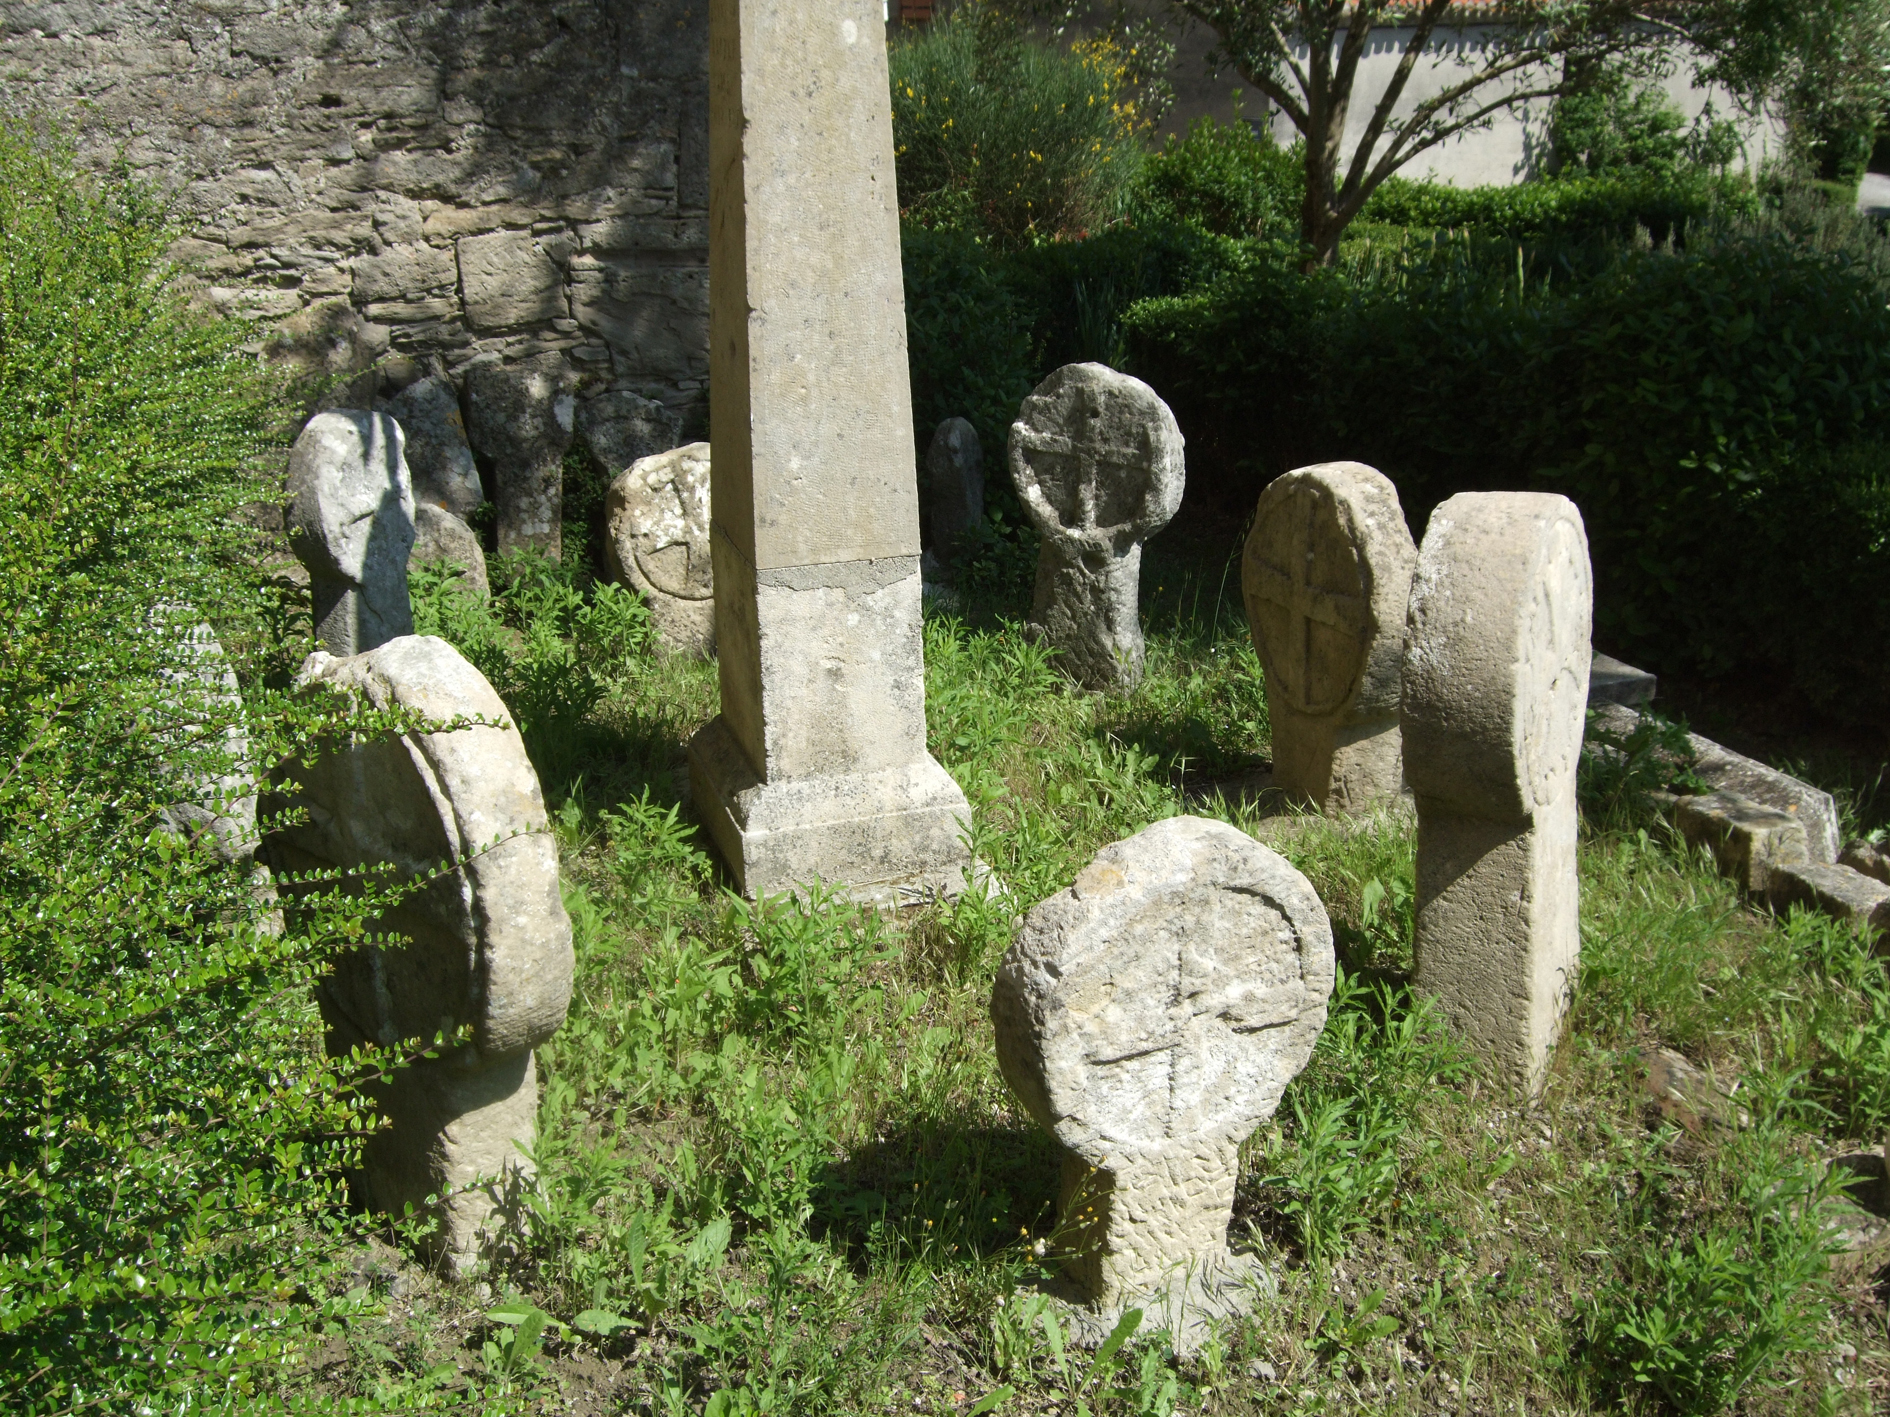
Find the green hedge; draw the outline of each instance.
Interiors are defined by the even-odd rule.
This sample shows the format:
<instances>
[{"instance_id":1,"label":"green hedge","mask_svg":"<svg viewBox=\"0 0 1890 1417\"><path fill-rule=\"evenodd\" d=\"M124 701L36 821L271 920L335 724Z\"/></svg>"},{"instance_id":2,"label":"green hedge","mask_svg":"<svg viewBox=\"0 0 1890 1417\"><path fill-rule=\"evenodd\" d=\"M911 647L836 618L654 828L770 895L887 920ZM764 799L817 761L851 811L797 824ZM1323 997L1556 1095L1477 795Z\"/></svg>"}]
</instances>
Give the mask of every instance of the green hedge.
<instances>
[{"instance_id":1,"label":"green hedge","mask_svg":"<svg viewBox=\"0 0 1890 1417\"><path fill-rule=\"evenodd\" d=\"M1428 229L1474 227L1484 234L1514 240L1586 238L1632 239L1643 228L1658 242L1684 236L1688 227L1712 216L1755 213L1759 205L1748 181L1738 177L1715 177L1696 171L1673 176L1630 169L1615 173L1467 189L1395 178L1388 179L1368 200L1360 215L1367 222Z\"/></svg>"},{"instance_id":2,"label":"green hedge","mask_svg":"<svg viewBox=\"0 0 1890 1417\"><path fill-rule=\"evenodd\" d=\"M346 1217L342 1174L374 1116L341 1069L324 1061L309 986L334 952L362 941L375 890L348 900L318 895L284 928L242 864L223 861L208 843L158 831L170 803L227 806L199 783L240 769L226 731L245 730L254 763L315 751L323 734L376 731L377 724L271 696L253 676L294 660L306 645L271 643L269 610L234 509L267 493L254 471L282 412L251 351L251 328L198 316L171 282L162 257L174 234L141 193L82 180L61 151L22 126L0 124L0 658L0 1175L0 1385L11 1413L245 1410L266 1405L339 1295L335 1238ZM184 635L200 615L215 624L248 680L248 708L202 692Z\"/></svg>"},{"instance_id":3,"label":"green hedge","mask_svg":"<svg viewBox=\"0 0 1890 1417\"><path fill-rule=\"evenodd\" d=\"M1182 409L1191 440L1191 476L1235 507L1249 505L1267 479L1293 464L1350 457L1377 465L1397 481L1415 534L1439 499L1463 489L1544 488L1573 496L1586 517L1597 570L1597 635L1654 668L1712 674L1786 667L1809 696L1839 711L1866 718L1890 702L1890 564L1885 557L1881 442L1890 434L1890 315L1875 284L1843 255L1814 252L1780 234L1717 234L1676 253L1623 250L1598 275L1578 280L1535 279L1515 246L1446 243L1353 280L1335 272L1302 278L1285 260L1257 258L1194 294L1144 302L1127 314L1139 371Z\"/></svg>"}]
</instances>

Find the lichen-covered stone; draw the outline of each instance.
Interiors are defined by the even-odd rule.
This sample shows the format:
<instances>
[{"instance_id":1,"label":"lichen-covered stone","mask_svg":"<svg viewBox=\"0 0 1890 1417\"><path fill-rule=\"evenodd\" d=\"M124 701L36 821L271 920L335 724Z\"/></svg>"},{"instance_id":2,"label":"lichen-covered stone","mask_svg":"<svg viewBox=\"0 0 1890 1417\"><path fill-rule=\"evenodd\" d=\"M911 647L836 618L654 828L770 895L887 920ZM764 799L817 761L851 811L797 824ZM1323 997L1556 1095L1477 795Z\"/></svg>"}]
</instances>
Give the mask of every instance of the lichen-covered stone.
<instances>
[{"instance_id":1,"label":"lichen-covered stone","mask_svg":"<svg viewBox=\"0 0 1890 1417\"><path fill-rule=\"evenodd\" d=\"M959 554L964 536L984 518L984 486L983 451L975 430L965 418L945 419L936 430L926 454L926 502L927 528L936 555L948 563Z\"/></svg>"},{"instance_id":2,"label":"lichen-covered stone","mask_svg":"<svg viewBox=\"0 0 1890 1417\"><path fill-rule=\"evenodd\" d=\"M1405 773L1417 800L1416 984L1439 999L1450 1025L1476 1047L1499 1079L1528 1095L1540 1091L1570 998L1580 956L1575 775L1583 735L1591 653L1592 575L1580 511L1563 496L1525 493L1465 493L1450 498L1434 511L1420 551L1410 598L1400 694Z\"/></svg>"},{"instance_id":3,"label":"lichen-covered stone","mask_svg":"<svg viewBox=\"0 0 1890 1417\"><path fill-rule=\"evenodd\" d=\"M382 1100L395 1125L367 1142L366 1178L373 1207L398 1215L407 1203L424 1213L430 1194L446 1192L439 1208L445 1251L457 1263L470 1262L496 1231L523 1224L520 1198L533 1170L513 1142L531 1143L535 1093L529 1051L563 1023L575 966L571 930L559 891L559 862L536 774L502 701L480 673L443 639L408 635L357 657L312 656L297 680L358 695L376 709L407 709L439 723L477 716L480 725L368 742L288 770L289 804L306 815L272 835L268 849L278 870L391 866L400 881L432 880L383 914L383 925L410 943L366 946L343 957L318 994L334 1050L366 1042L389 1048L470 1027L471 1041L394 1073Z\"/></svg>"},{"instance_id":4,"label":"lichen-covered stone","mask_svg":"<svg viewBox=\"0 0 1890 1417\"><path fill-rule=\"evenodd\" d=\"M311 418L292 447L288 478L289 504L285 510L290 546L310 574L315 637L326 651L344 656L360 653L413 631L406 568L415 537L413 497L399 422L386 414L334 409Z\"/></svg>"},{"instance_id":5,"label":"lichen-covered stone","mask_svg":"<svg viewBox=\"0 0 1890 1417\"><path fill-rule=\"evenodd\" d=\"M613 579L642 593L648 603L660 647L670 654L708 655L714 648L714 584L709 540L711 444L697 443L636 461L611 482L606 503L606 548Z\"/></svg>"},{"instance_id":6,"label":"lichen-covered stone","mask_svg":"<svg viewBox=\"0 0 1890 1417\"><path fill-rule=\"evenodd\" d=\"M573 393L574 379L564 361L556 355L538 355L513 363L492 362L473 366L466 373L468 429L473 449L490 470L491 495L497 510L497 539L499 552L534 548L556 559L561 555L563 459L574 434L576 401Z\"/></svg>"},{"instance_id":7,"label":"lichen-covered stone","mask_svg":"<svg viewBox=\"0 0 1890 1417\"><path fill-rule=\"evenodd\" d=\"M461 588L482 600L489 595L490 585L484 550L476 533L464 522L446 510L427 502L416 507L416 537L409 564L445 564L461 567L461 572L455 579Z\"/></svg>"},{"instance_id":8,"label":"lichen-covered stone","mask_svg":"<svg viewBox=\"0 0 1890 1417\"><path fill-rule=\"evenodd\" d=\"M1065 1272L1091 1310L1105 1316L1178 1290L1217 1315L1239 1306L1239 1270L1227 1246L1239 1146L1277 1108L1284 1087L1306 1064L1325 1021L1335 967L1330 923L1310 883L1282 857L1223 822L1183 816L1164 820L1102 850L1071 887L1033 908L999 968L991 1008L1001 1072L1026 1109L1066 1150L1058 1242Z\"/></svg>"},{"instance_id":9,"label":"lichen-covered stone","mask_svg":"<svg viewBox=\"0 0 1890 1417\"><path fill-rule=\"evenodd\" d=\"M1068 365L1052 373L1023 403L1009 438L1009 466L1019 499L1043 536L1031 620L1032 627L1058 652L1063 670L1087 688L1130 693L1141 680L1145 649L1139 614L1139 574L1142 543L1171 520L1181 502L1185 477L1182 436L1169 408L1146 384L1098 363Z\"/></svg>"},{"instance_id":10,"label":"lichen-covered stone","mask_svg":"<svg viewBox=\"0 0 1890 1417\"><path fill-rule=\"evenodd\" d=\"M1250 630L1263 667L1272 734L1274 787L1310 802L1322 811L1356 812L1399 793L1403 780L1398 708L1406 609L1417 553L1392 482L1376 470L1354 462L1305 467L1278 478L1263 491L1243 552L1242 584Z\"/></svg>"},{"instance_id":11,"label":"lichen-covered stone","mask_svg":"<svg viewBox=\"0 0 1890 1417\"><path fill-rule=\"evenodd\" d=\"M419 380L382 401L381 407L400 422L405 440L405 456L412 478L416 502L440 507L462 520L470 516L485 499L485 490L470 447L456 389L443 375L434 375Z\"/></svg>"}]
</instances>

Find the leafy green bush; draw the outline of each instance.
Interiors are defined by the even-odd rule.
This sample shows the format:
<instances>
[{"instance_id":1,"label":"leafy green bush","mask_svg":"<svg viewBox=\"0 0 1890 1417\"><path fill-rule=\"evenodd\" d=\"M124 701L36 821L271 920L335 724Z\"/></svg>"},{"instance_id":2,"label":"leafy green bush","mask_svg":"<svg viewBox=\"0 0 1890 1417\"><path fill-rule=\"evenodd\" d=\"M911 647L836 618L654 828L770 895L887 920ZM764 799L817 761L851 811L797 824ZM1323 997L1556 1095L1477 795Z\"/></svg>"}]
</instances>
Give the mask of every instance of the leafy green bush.
<instances>
[{"instance_id":1,"label":"leafy green bush","mask_svg":"<svg viewBox=\"0 0 1890 1417\"><path fill-rule=\"evenodd\" d=\"M1485 235L1517 240L1604 238L1630 241L1643 229L1657 242L1683 237L1691 227L1716 215L1756 212L1759 200L1743 177L1716 177L1700 170L1672 171L1634 167L1514 185L1465 188L1390 177L1365 204L1360 220L1370 223L1430 229L1473 227Z\"/></svg>"},{"instance_id":2,"label":"leafy green bush","mask_svg":"<svg viewBox=\"0 0 1890 1417\"><path fill-rule=\"evenodd\" d=\"M1692 125L1660 84L1636 84L1632 76L1617 68L1603 70L1584 85L1556 100L1550 126L1551 163L1558 175L1593 174L1633 169L1674 177L1689 169L1725 170L1740 153L1738 128L1730 121L1713 118L1710 110Z\"/></svg>"},{"instance_id":3,"label":"leafy green bush","mask_svg":"<svg viewBox=\"0 0 1890 1417\"><path fill-rule=\"evenodd\" d=\"M252 764L316 751L324 735L382 731L389 725L277 699L250 682L248 710L202 677L207 666L182 634L201 615L217 626L246 676L265 663L259 578L247 568L235 507L263 496L252 469L279 412L239 325L198 317L171 282L162 256L174 235L143 192L82 180L63 151L26 126L0 125L0 500L0 1060L0 1384L17 1413L241 1406L268 1396L342 1285L330 1285L344 1167L374 1117L350 1079L357 1069L324 1061L309 986L335 952L371 938L369 913L391 893L371 879L350 897L316 891L286 925L212 835L167 835L164 812L180 798L217 813L242 789L208 785L244 773L241 733Z\"/></svg>"},{"instance_id":4,"label":"leafy green bush","mask_svg":"<svg viewBox=\"0 0 1890 1417\"><path fill-rule=\"evenodd\" d=\"M919 224L971 231L1013 248L1035 237L1070 235L1100 227L1118 215L1123 193L1134 177L1142 155L1136 113L1123 101L1128 75L1107 43L1052 49L1009 29L947 20L893 45L890 59L900 209Z\"/></svg>"},{"instance_id":5,"label":"leafy green bush","mask_svg":"<svg viewBox=\"0 0 1890 1417\"><path fill-rule=\"evenodd\" d=\"M1130 199L1130 213L1139 225L1193 225L1224 236L1296 239L1298 231L1297 203L1305 180L1293 154L1256 135L1245 123L1222 125L1206 116L1191 124L1186 136L1171 135L1161 149L1148 158Z\"/></svg>"},{"instance_id":6,"label":"leafy green bush","mask_svg":"<svg viewBox=\"0 0 1890 1417\"><path fill-rule=\"evenodd\" d=\"M1435 503L1456 490L1534 488L1565 492L1583 508L1595 560L1600 638L1661 668L1708 673L1786 665L1816 700L1857 715L1885 702L1885 642L1875 608L1888 590L1881 462L1867 447L1883 437L1890 396L1890 315L1871 275L1841 254L1808 249L1782 232L1702 231L1684 252L1621 250L1592 275L1549 277L1520 247L1458 241L1413 247L1357 278L1300 278L1281 261L1251 260L1196 295L1145 302L1127 314L1142 365L1161 391L1210 426L1194 443L1250 450L1246 470L1221 484L1229 501L1249 505L1267 476L1288 466L1335 457L1360 458L1394 477L1416 532Z\"/></svg>"}]
</instances>

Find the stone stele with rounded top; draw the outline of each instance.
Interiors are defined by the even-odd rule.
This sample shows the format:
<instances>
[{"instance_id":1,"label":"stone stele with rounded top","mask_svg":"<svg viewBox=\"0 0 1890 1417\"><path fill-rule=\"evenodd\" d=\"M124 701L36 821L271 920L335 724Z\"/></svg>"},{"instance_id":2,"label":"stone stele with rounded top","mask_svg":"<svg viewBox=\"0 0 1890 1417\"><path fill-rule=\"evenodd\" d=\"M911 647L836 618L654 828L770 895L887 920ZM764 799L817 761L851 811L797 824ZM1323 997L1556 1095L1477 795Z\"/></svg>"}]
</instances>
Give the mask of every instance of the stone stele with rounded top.
<instances>
[{"instance_id":1,"label":"stone stele with rounded top","mask_svg":"<svg viewBox=\"0 0 1890 1417\"><path fill-rule=\"evenodd\" d=\"M559 862L537 777L505 705L480 672L443 639L409 635L351 659L314 654L301 670L297 683L329 685L382 710L405 709L441 725L476 717L480 724L374 740L332 753L308 767L290 765L291 806L306 808L306 819L271 835L271 862L278 872L391 866L398 881L429 881L382 914L378 927L405 938L403 945L367 945L344 955L317 992L333 1051L365 1042L406 1052L439 1033L470 1027L470 1040L395 1072L378 1094L390 1127L368 1140L364 1158L367 1201L377 1210L399 1216L407 1203L441 1220L440 1247L455 1266L469 1265L489 1243L523 1224L534 1165L518 1146L534 1140L536 1092L532 1050L563 1023L574 969L572 933L559 890Z\"/></svg>"},{"instance_id":2,"label":"stone stele with rounded top","mask_svg":"<svg viewBox=\"0 0 1890 1417\"><path fill-rule=\"evenodd\" d=\"M1171 520L1180 504L1185 483L1184 441L1171 411L1147 384L1100 364L1086 362L1057 369L1024 402L1009 435L1009 466L1021 503L1043 536L1032 614L1032 627L1059 653L1062 669L1085 688L1130 693L1140 681L1146 651L1139 616L1139 573L1142 543Z\"/></svg>"},{"instance_id":3,"label":"stone stele with rounded top","mask_svg":"<svg viewBox=\"0 0 1890 1417\"><path fill-rule=\"evenodd\" d=\"M310 574L314 633L323 650L345 656L364 652L413 630L406 569L415 538L415 503L400 424L388 414L351 410L330 410L311 417L291 449L285 519L291 548Z\"/></svg>"},{"instance_id":4,"label":"stone stele with rounded top","mask_svg":"<svg viewBox=\"0 0 1890 1417\"><path fill-rule=\"evenodd\" d=\"M1401 709L1406 775L1418 802L1415 983L1438 998L1452 1027L1482 1052L1496 1076L1529 1096L1539 1093L1580 962L1575 770L1584 732L1591 648L1592 576L1583 522L1575 504L1558 494L1465 492L1436 508L1423 541L1409 604Z\"/></svg>"},{"instance_id":5,"label":"stone stele with rounded top","mask_svg":"<svg viewBox=\"0 0 1890 1417\"><path fill-rule=\"evenodd\" d=\"M1400 793L1402 774L1398 713L1405 614L1417 553L1392 482L1364 464L1341 462L1304 467L1272 481L1260 498L1243 554L1242 584L1249 625L1263 669L1273 740L1273 786L1326 812L1357 812Z\"/></svg>"},{"instance_id":6,"label":"stone stele with rounded top","mask_svg":"<svg viewBox=\"0 0 1890 1417\"><path fill-rule=\"evenodd\" d=\"M612 480L606 500L607 552L612 579L641 593L649 605L660 648L666 653L705 656L714 652L714 589L710 540L711 444L701 441L636 461Z\"/></svg>"},{"instance_id":7,"label":"stone stele with rounded top","mask_svg":"<svg viewBox=\"0 0 1890 1417\"><path fill-rule=\"evenodd\" d=\"M1027 1110L1055 1136L1065 1152L1058 1247L1080 1337L1093 1342L1106 1335L1124 1310L1141 1307L1146 1325L1167 1327L1184 1348L1197 1343L1207 1321L1243 1310L1265 1276L1227 1244L1240 1144L1276 1109L1286 1084L1305 1066L1324 1024L1335 969L1327 914L1306 878L1273 851L1223 822L1177 816L1104 848L1069 888L1034 908L1000 966L991 1005L1001 1072Z\"/></svg>"}]
</instances>

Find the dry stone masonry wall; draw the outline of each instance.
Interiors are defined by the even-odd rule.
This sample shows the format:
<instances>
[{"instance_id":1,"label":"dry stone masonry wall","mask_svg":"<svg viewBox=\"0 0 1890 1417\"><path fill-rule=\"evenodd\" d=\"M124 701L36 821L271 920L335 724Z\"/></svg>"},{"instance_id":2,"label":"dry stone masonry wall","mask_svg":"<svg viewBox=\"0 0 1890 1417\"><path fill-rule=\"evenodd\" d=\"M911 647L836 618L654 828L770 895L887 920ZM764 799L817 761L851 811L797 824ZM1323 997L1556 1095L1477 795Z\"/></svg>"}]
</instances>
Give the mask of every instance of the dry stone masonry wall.
<instances>
[{"instance_id":1,"label":"dry stone masonry wall","mask_svg":"<svg viewBox=\"0 0 1890 1417\"><path fill-rule=\"evenodd\" d=\"M81 155L100 167L114 162L176 194L189 234L177 254L196 264L217 307L274 321L288 354L314 376L350 375L383 358L396 384L437 365L454 374L474 360L556 354L590 393L623 388L680 408L699 400L707 375L706 0L587 0L430 3L426 0L112 0L108 3L0 3L0 63L7 104L77 124ZM329 403L361 403L381 390L339 392Z\"/></svg>"}]
</instances>

